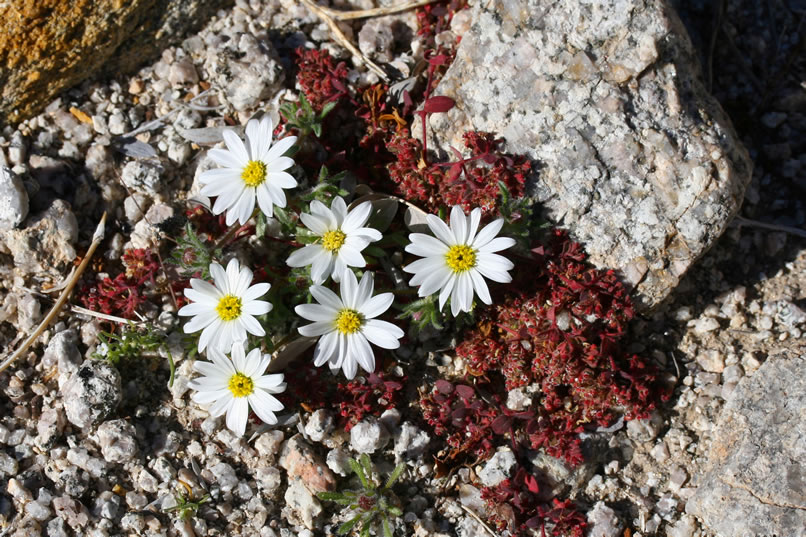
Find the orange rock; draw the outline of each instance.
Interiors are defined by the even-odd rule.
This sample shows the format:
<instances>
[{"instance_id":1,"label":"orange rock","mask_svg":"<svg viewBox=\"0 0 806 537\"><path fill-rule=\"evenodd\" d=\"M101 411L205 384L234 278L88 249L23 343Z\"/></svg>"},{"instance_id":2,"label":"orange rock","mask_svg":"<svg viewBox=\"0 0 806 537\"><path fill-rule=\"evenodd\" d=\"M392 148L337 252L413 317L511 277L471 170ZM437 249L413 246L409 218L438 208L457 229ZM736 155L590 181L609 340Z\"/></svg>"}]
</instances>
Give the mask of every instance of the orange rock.
<instances>
[{"instance_id":1,"label":"orange rock","mask_svg":"<svg viewBox=\"0 0 806 537\"><path fill-rule=\"evenodd\" d=\"M220 8L232 4L232 0L70 0L10 0L0 4L0 111L0 123L16 122L38 113L62 91L75 85L101 71L117 75L132 71L187 33L199 27Z\"/></svg>"}]
</instances>

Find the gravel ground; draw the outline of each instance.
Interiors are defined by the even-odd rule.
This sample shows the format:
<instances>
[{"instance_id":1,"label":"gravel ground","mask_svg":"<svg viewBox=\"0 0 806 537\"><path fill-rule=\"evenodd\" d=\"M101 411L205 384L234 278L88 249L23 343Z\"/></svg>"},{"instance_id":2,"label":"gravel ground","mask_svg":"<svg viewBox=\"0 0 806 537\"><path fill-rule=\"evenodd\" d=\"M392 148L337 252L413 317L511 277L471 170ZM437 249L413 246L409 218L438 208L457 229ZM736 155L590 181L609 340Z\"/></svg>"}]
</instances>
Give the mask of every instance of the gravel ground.
<instances>
[{"instance_id":1,"label":"gravel ground","mask_svg":"<svg viewBox=\"0 0 806 537\"><path fill-rule=\"evenodd\" d=\"M406 460L409 470L402 483L404 514L396 523L396 535L482 535L486 532L464 508L475 504L457 495L470 473L457 472L448 485L433 478L433 464L426 446L430 438L404 410L363 422L348 434L334 427L328 410L304 415L299 423L239 439L188 400L187 383L192 370L176 333L168 342L177 363L177 379L166 394L167 368L162 361L152 370L118 372L110 366L81 364L96 350L99 322L77 315L65 315L42 336L40 344L0 379L0 535L220 535L303 536L332 534L339 517L299 483L320 479L322 487L348 473L346 459L360 451L371 453L382 474L390 472L395 461ZM803 355L806 324L806 253L802 231L806 226L806 64L801 33L804 11L794 3L734 1L712 3L684 0L675 2L699 51L713 92L727 110L754 161L754 176L739 217L661 307L632 323L632 350L652 357L678 381L672 399L650 419L617 426L605 437L606 446L575 489L578 500L591 507L592 535L716 536L683 509L695 490L720 410L741 377L753 375L769 356L787 349ZM0 162L13 170L27 192L31 215L46 214L34 225L8 234L0 251L0 342L12 349L39 321L52 303L45 290L58 286L77 255L82 255L103 209L110 211L110 231L103 256L116 259L125 248L155 245L151 226L177 213L194 190L194 177L205 164L204 153L187 129L244 123L258 107L273 113L293 93L290 54L297 45L324 46L338 56L347 56L330 38L329 28L295 1L240 1L178 47L166 50L160 60L131 77L88 82L59 97L42 115L2 131ZM383 43L359 21L342 27L364 49L408 66L407 49ZM182 480L197 499L207 493L212 499L185 521L170 511L183 491ZM180 325L167 303L145 311L146 317L171 333ZM417 29L413 14L394 17L396 34L404 43ZM159 157L145 161L129 156L145 149L120 140L125 133L152 147ZM481 477L508 468L503 455L475 470ZM349 75L358 85L373 82L375 76L358 67ZM74 372L93 380L79 387L68 382ZM355 8L374 7L370 0L349 4Z\"/></svg>"}]
</instances>

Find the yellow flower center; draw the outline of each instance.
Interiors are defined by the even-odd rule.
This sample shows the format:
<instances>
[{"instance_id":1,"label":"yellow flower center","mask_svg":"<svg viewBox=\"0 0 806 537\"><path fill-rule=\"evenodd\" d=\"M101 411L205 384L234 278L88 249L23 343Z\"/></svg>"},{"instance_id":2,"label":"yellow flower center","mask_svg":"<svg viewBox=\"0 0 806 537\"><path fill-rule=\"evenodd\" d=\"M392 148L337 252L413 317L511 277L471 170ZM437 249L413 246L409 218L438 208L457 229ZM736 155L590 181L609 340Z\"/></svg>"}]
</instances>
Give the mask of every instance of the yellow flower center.
<instances>
[{"instance_id":1,"label":"yellow flower center","mask_svg":"<svg viewBox=\"0 0 806 537\"><path fill-rule=\"evenodd\" d=\"M218 304L215 309L221 319L225 321L230 321L238 318L241 314L242 303L240 298L230 295L226 295L220 299Z\"/></svg>"},{"instance_id":2,"label":"yellow flower center","mask_svg":"<svg viewBox=\"0 0 806 537\"><path fill-rule=\"evenodd\" d=\"M464 245L456 245L451 246L445 257L447 265L456 273L464 272L474 267L476 263L476 253L470 246Z\"/></svg>"},{"instance_id":3,"label":"yellow flower center","mask_svg":"<svg viewBox=\"0 0 806 537\"><path fill-rule=\"evenodd\" d=\"M333 252L337 252L341 247L344 243L346 239L346 234L340 230L332 230L325 233L322 238L322 243L324 248L329 251Z\"/></svg>"},{"instance_id":4,"label":"yellow flower center","mask_svg":"<svg viewBox=\"0 0 806 537\"><path fill-rule=\"evenodd\" d=\"M249 187L257 187L265 181L267 173L266 172L266 165L261 161L255 161L253 160L248 162L248 163L243 170L241 177L246 185Z\"/></svg>"},{"instance_id":5,"label":"yellow flower center","mask_svg":"<svg viewBox=\"0 0 806 537\"><path fill-rule=\"evenodd\" d=\"M350 334L358 332L363 322L360 314L354 310L350 309L344 309L339 312L336 322L337 330L343 334Z\"/></svg>"},{"instance_id":6,"label":"yellow flower center","mask_svg":"<svg viewBox=\"0 0 806 537\"><path fill-rule=\"evenodd\" d=\"M253 380L242 373L238 372L230 377L228 384L228 389L230 390L234 397L238 398L248 396L254 392L254 385Z\"/></svg>"}]
</instances>

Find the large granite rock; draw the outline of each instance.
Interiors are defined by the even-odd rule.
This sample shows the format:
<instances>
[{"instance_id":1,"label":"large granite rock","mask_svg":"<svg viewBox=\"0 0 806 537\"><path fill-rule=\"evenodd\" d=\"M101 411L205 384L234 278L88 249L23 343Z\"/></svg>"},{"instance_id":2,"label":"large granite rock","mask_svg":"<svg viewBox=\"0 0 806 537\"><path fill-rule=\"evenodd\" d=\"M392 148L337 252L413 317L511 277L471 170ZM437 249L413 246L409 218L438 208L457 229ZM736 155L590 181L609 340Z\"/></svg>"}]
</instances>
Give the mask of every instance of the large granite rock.
<instances>
[{"instance_id":1,"label":"large granite rock","mask_svg":"<svg viewBox=\"0 0 806 537\"><path fill-rule=\"evenodd\" d=\"M704 88L693 48L675 13L661 0L564 0L556 3L542 0L477 0L472 13L472 27L463 35L456 59L434 93L455 98L457 105L449 113L430 116L431 142L443 150L462 147L461 134L468 130L492 131L506 139L508 152L526 154L536 161L535 195L552 220L570 229L575 238L583 243L596 266L621 269L624 280L635 287L637 303L646 308L656 304L666 296L690 266L716 240L739 207L751 175L751 163L723 110Z\"/></svg>"},{"instance_id":2,"label":"large granite rock","mask_svg":"<svg viewBox=\"0 0 806 537\"><path fill-rule=\"evenodd\" d=\"M103 65L109 73L129 72L205 22L217 9L232 4L232 0L11 0L0 4L0 123L15 122L35 114L55 98L58 92L77 84L96 73Z\"/></svg>"},{"instance_id":3,"label":"large granite rock","mask_svg":"<svg viewBox=\"0 0 806 537\"><path fill-rule=\"evenodd\" d=\"M763 535L806 537L806 355L780 354L769 358L751 377L745 377L732 393L719 418L704 475L694 482L699 485L694 495L686 504L686 511L697 516L722 537L755 537Z\"/></svg>"}]
</instances>

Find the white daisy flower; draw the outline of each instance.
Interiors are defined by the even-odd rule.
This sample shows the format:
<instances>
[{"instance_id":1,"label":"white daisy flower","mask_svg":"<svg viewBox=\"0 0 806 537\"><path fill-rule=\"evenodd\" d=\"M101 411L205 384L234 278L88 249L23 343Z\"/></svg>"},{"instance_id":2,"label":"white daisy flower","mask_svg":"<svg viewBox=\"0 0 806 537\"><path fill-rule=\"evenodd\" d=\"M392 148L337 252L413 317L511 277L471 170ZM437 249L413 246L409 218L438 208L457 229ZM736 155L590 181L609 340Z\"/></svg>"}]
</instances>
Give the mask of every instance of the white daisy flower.
<instances>
[{"instance_id":1,"label":"white daisy flower","mask_svg":"<svg viewBox=\"0 0 806 537\"><path fill-rule=\"evenodd\" d=\"M183 328L185 333L191 333L202 330L198 345L199 353L208 347L224 352L230 352L234 342L246 341L247 332L257 336L265 336L265 331L255 317L269 312L273 308L269 302L256 300L270 290L270 283L261 283L250 286L254 274L248 267L241 267L237 259L232 259L227 266L226 271L217 263L212 263L209 268L215 284L196 278L190 280L191 288L184 291L185 296L193 302L182 307L177 314L181 316L194 316Z\"/></svg>"},{"instance_id":2,"label":"white daisy flower","mask_svg":"<svg viewBox=\"0 0 806 537\"><path fill-rule=\"evenodd\" d=\"M286 385L283 381L283 374L263 375L271 359L271 355L261 355L260 349L254 349L247 354L240 343L232 346L231 360L214 347L207 352L212 362L197 360L193 365L195 370L203 375L190 381L188 386L197 392L192 395L193 402L209 406L210 416L216 417L226 413L226 424L229 429L239 435L244 435L250 407L260 419L269 424L278 423L274 413L283 409L283 404L271 395L285 392Z\"/></svg>"},{"instance_id":3,"label":"white daisy flower","mask_svg":"<svg viewBox=\"0 0 806 537\"><path fill-rule=\"evenodd\" d=\"M342 369L348 379L354 378L359 364L367 373L375 370L375 359L370 343L386 349L399 348L399 340L404 334L402 330L391 323L374 318L389 309L394 297L392 293L383 293L373 297L374 285L373 274L365 272L359 285L353 271L347 271L341 281L340 290L341 297L325 287L316 285L311 286L310 291L319 304L306 304L297 306L295 310L301 317L314 322L298 329L303 336L314 337L321 336L314 351L314 360L317 368L327 362L332 371Z\"/></svg>"},{"instance_id":4,"label":"white daisy flower","mask_svg":"<svg viewBox=\"0 0 806 537\"><path fill-rule=\"evenodd\" d=\"M301 221L315 234L321 237L321 242L307 245L293 252L286 261L291 268L312 265L311 274L314 283L321 284L331 275L334 281L339 282L349 267L363 268L366 264L361 252L371 242L381 240L382 234L377 230L364 226L369 219L372 209L372 202L366 201L349 211L342 197L335 197L329 209L321 202L315 200L310 203L310 214L304 213L300 214Z\"/></svg>"},{"instance_id":5,"label":"white daisy flower","mask_svg":"<svg viewBox=\"0 0 806 537\"><path fill-rule=\"evenodd\" d=\"M248 122L246 128L246 144L230 129L224 130L223 135L227 149L210 149L209 156L223 168L207 170L200 175L199 179L203 186L200 193L206 196L218 196L211 211L217 216L227 210L226 221L227 225L232 225L237 219L242 226L252 217L256 200L260 210L269 217L273 215L273 206L286 207L286 198L283 190L298 186L294 177L285 171L294 165L294 161L289 157L283 156L298 139L289 135L272 145L273 123L267 115L259 122L253 119Z\"/></svg>"},{"instance_id":6,"label":"white daisy flower","mask_svg":"<svg viewBox=\"0 0 806 537\"><path fill-rule=\"evenodd\" d=\"M427 224L436 237L419 233L409 234L411 243L404 249L408 252L424 258L407 265L403 270L414 274L409 285L419 286L418 294L421 298L439 291L439 309L443 307L449 296L451 297L451 310L454 317L461 311L471 311L474 293L486 304L492 304L485 278L501 283L508 283L512 279L508 272L515 266L506 257L493 253L509 248L515 244L514 238L496 237L503 225L503 219L495 220L478 231L482 210L476 207L467 217L459 206L453 206L450 216L450 226L434 215L427 215Z\"/></svg>"}]
</instances>

